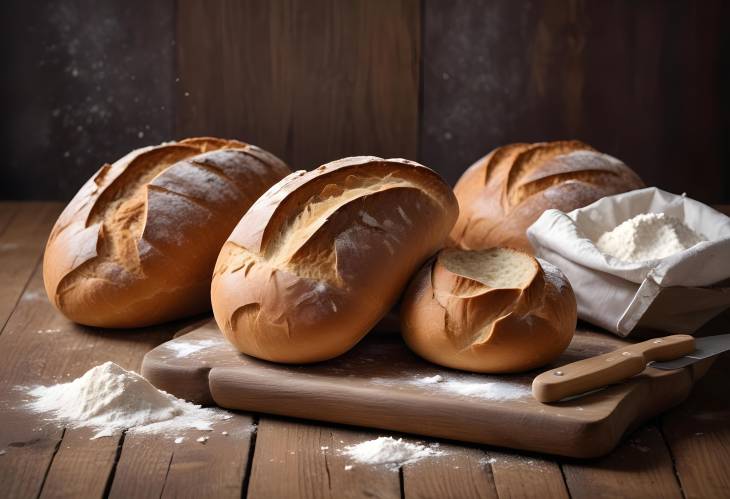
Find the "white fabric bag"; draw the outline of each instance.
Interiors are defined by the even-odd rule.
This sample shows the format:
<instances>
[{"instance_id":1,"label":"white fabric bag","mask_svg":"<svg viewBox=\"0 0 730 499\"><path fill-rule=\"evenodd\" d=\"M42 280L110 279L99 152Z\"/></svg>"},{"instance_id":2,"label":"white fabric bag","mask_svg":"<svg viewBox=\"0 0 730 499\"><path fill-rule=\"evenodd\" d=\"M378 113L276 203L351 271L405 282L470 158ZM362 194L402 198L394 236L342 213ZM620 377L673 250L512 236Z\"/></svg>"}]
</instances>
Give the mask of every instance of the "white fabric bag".
<instances>
[{"instance_id":1,"label":"white fabric bag","mask_svg":"<svg viewBox=\"0 0 730 499\"><path fill-rule=\"evenodd\" d=\"M588 206L566 213L548 209L526 232L538 256L554 264L566 274L576 294L579 317L623 337L627 336L637 328L648 328L670 333L692 333L710 319L730 306L730 283L722 283L730 278L730 218L700 202L653 188L646 188L604 198ZM665 214L676 218L707 239L689 249L658 260L639 262L625 262L600 252L593 243L604 233L636 215L649 212Z\"/></svg>"}]
</instances>

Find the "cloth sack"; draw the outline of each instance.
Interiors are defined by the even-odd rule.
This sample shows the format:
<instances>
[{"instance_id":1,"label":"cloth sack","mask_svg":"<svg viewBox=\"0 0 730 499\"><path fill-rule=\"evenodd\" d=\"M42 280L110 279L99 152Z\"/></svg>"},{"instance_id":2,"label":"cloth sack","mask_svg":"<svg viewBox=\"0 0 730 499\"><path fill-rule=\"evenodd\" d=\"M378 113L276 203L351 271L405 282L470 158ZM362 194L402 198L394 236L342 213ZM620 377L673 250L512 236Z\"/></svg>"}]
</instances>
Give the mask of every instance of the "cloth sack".
<instances>
[{"instance_id":1,"label":"cloth sack","mask_svg":"<svg viewBox=\"0 0 730 499\"><path fill-rule=\"evenodd\" d=\"M692 333L703 324L730 306L730 282L722 283L730 278L730 218L704 204L683 195L675 195L656 188L646 188L603 198L588 206L565 213L553 209L545 211L526 233L538 256L554 264L566 274L576 294L579 317L623 337L639 329L648 329L671 333ZM639 213L663 213L676 218L707 239L689 249L658 260L639 262L625 262L599 252L594 243L602 234Z\"/></svg>"}]
</instances>

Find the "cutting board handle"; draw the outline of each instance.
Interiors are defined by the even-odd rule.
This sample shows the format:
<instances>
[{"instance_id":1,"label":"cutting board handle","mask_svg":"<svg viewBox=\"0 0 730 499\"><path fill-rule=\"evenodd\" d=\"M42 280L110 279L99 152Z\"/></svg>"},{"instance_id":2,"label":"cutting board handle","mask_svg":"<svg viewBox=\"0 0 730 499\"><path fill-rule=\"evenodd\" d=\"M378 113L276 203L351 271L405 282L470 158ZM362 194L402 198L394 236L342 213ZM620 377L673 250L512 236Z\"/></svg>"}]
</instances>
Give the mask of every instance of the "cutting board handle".
<instances>
[{"instance_id":1,"label":"cutting board handle","mask_svg":"<svg viewBox=\"0 0 730 499\"><path fill-rule=\"evenodd\" d=\"M542 373L535 378L532 385L532 391L534 398L541 402L552 402L583 393L625 380L642 372L650 361L668 361L691 353L696 349L693 336L679 334L645 341L602 355L582 360Z\"/></svg>"}]
</instances>

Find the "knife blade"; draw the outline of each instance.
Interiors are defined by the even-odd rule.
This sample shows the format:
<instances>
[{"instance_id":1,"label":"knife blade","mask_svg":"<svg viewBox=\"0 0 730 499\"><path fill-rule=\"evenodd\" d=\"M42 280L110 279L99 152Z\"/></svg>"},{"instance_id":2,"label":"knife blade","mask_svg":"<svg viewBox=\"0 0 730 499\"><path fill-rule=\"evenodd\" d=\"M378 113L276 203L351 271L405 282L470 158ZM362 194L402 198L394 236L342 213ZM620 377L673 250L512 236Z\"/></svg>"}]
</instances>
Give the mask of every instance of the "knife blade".
<instances>
[{"instance_id":1,"label":"knife blade","mask_svg":"<svg viewBox=\"0 0 730 499\"><path fill-rule=\"evenodd\" d=\"M699 361L722 353L730 350L730 334L724 334L704 337L695 338L695 349L692 353L676 359L665 361L655 361L650 363L649 366L655 368L663 370L672 370L686 367Z\"/></svg>"},{"instance_id":2,"label":"knife blade","mask_svg":"<svg viewBox=\"0 0 730 499\"><path fill-rule=\"evenodd\" d=\"M532 389L534 398L541 402L553 402L584 393L626 380L640 373L649 366L660 369L678 369L723 352L730 349L730 334L719 335L700 338L680 334L648 340L643 342L625 346L613 352L585 359L547 371L539 375L533 380Z\"/></svg>"}]
</instances>

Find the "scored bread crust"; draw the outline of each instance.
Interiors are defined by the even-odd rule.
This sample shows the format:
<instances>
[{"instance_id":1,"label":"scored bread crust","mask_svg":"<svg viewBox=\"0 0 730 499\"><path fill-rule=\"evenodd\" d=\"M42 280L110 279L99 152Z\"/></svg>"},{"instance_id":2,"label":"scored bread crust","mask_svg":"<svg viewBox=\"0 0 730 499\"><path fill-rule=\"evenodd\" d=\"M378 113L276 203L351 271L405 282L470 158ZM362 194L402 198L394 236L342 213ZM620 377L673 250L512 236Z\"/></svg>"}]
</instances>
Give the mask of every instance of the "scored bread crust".
<instances>
[{"instance_id":1,"label":"scored bread crust","mask_svg":"<svg viewBox=\"0 0 730 499\"><path fill-rule=\"evenodd\" d=\"M603 197L644 187L643 182L630 168L617 159L597 151L587 144L574 140L532 144L516 143L498 148L476 162L461 176L454 189L460 208L460 215L450 236L451 244L464 249L481 249L498 246L508 246L532 253L532 248L524 232L546 210L552 208L567 212L587 205Z\"/></svg>"},{"instance_id":2,"label":"scored bread crust","mask_svg":"<svg viewBox=\"0 0 730 499\"><path fill-rule=\"evenodd\" d=\"M112 164L105 164L80 190L60 215L47 242L43 268L45 288L51 302L71 320L87 325L114 328L146 326L203 312L210 308L209 291L213 267L220 247L240 217L266 189L289 173L288 167L276 157L254 146L237 141L206 137L199 137L134 150Z\"/></svg>"},{"instance_id":3,"label":"scored bread crust","mask_svg":"<svg viewBox=\"0 0 730 499\"><path fill-rule=\"evenodd\" d=\"M523 252L533 267L529 281L513 287L494 287L449 268L443 263L449 252L461 252L456 249L446 249L427 262L413 279L401 305L401 327L403 338L411 349L420 356L439 365L473 372L502 373L526 371L548 363L558 357L570 343L576 327L577 315L576 301L571 286L565 277L557 268L545 261L539 261ZM517 251L500 248L499 251Z\"/></svg>"},{"instance_id":4,"label":"scored bread crust","mask_svg":"<svg viewBox=\"0 0 730 499\"><path fill-rule=\"evenodd\" d=\"M295 172L267 191L242 218L224 246L216 264L211 293L214 315L223 333L241 352L263 359L287 363L317 362L340 355L356 344L394 304L414 271L431 255L441 248L458 215L458 207L452 191L436 173L417 163L401 159L384 159L366 156L347 158L329 163L309 172Z\"/></svg>"}]
</instances>

